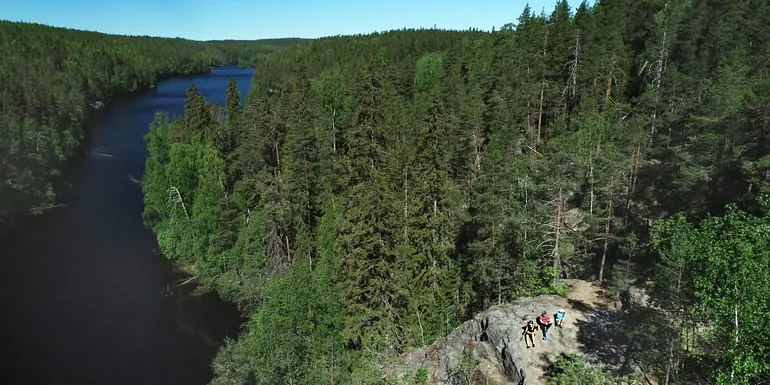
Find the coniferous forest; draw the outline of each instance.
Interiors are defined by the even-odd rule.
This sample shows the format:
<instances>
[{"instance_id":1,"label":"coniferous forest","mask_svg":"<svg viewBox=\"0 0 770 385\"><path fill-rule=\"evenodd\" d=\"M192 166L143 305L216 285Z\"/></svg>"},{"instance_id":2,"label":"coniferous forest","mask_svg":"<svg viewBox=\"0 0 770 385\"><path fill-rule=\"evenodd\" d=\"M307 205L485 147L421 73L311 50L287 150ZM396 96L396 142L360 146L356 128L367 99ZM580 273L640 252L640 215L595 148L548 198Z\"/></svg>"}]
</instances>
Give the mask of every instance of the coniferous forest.
<instances>
[{"instance_id":1,"label":"coniferous forest","mask_svg":"<svg viewBox=\"0 0 770 385\"><path fill-rule=\"evenodd\" d=\"M89 112L102 107L117 95L153 87L159 79L174 75L207 72L214 65L236 63L244 66L259 65L279 46L297 44L293 39L253 42L231 41L200 42L179 39L121 36L59 28L36 24L0 21L0 132L0 229L6 227L21 215L43 211L55 204L65 160L74 155L85 134L83 127Z\"/></svg>"},{"instance_id":2,"label":"coniferous forest","mask_svg":"<svg viewBox=\"0 0 770 385\"><path fill-rule=\"evenodd\" d=\"M197 42L180 39L119 36L0 21L0 226L29 211L41 211L55 202L59 174L84 137L83 126L89 112L119 94L150 87L165 76L206 71L217 64L255 65L256 72L243 106L235 80L230 80L225 106L211 103L191 84L183 117L159 112L145 137L150 154L142 184L145 202L144 221L155 232L163 254L195 275L199 291L215 290L249 318L237 340L228 340L213 362L213 384L371 384L387 382L382 369L415 348L430 344L479 312L520 297L564 293L563 278L599 281L613 298L623 297L631 287L647 287L651 304L624 310L627 349L622 353L630 371L641 371L661 384L762 384L770 381L770 331L764 324L770 312L770 198L770 126L770 3L754 0L601 0L576 6L560 0L549 10L510 10L512 22L490 32L407 29L364 35L327 37L300 44L298 40ZM556 384L578 383L590 375L596 383L631 383L582 363L551 379Z\"/></svg>"},{"instance_id":3,"label":"coniferous forest","mask_svg":"<svg viewBox=\"0 0 770 385\"><path fill-rule=\"evenodd\" d=\"M402 352L430 343L486 307L523 296L563 292L561 278L599 280L618 296L631 285L652 282L652 306L628 311L630 348L624 353L649 375L669 384L764 383L770 374L770 333L762 321L770 312L770 223L763 194L769 189L770 55L770 5L763 1L657 0L601 0L576 10L563 0L542 14L527 7L514 22L493 31L400 30L366 35L329 37L273 54L257 71L244 106L239 105L238 88L231 82L225 108L210 105L191 86L184 117L157 116L146 139L151 152L143 182L146 206L144 216L168 258L193 269L203 289L215 289L250 317L245 331L223 348L214 363L214 384L379 383L381 365Z\"/></svg>"}]
</instances>

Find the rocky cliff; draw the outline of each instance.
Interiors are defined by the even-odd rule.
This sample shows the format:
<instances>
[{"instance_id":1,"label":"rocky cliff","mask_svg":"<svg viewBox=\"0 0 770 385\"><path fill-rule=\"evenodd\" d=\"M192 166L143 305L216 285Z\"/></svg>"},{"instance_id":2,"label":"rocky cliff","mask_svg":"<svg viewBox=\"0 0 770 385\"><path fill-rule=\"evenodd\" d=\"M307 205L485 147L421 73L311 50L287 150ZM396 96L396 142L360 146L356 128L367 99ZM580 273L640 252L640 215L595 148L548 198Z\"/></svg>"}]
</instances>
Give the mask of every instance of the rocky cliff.
<instances>
[{"instance_id":1,"label":"rocky cliff","mask_svg":"<svg viewBox=\"0 0 770 385\"><path fill-rule=\"evenodd\" d=\"M428 383L440 385L457 384L545 384L549 370L559 356L581 353L596 362L615 361L622 355L617 343L617 311L614 305L603 299L597 287L586 281L567 280L567 296L545 295L520 299L508 304L493 307L464 323L447 336L438 340L434 344L414 350L401 357L401 362L386 370L388 376L400 383L412 383L421 366L427 368ZM527 348L522 336L522 331L528 320L534 320L543 310L553 314L560 308L567 310L567 318L562 328L551 327L546 341L539 332L535 336L535 348Z\"/></svg>"}]
</instances>

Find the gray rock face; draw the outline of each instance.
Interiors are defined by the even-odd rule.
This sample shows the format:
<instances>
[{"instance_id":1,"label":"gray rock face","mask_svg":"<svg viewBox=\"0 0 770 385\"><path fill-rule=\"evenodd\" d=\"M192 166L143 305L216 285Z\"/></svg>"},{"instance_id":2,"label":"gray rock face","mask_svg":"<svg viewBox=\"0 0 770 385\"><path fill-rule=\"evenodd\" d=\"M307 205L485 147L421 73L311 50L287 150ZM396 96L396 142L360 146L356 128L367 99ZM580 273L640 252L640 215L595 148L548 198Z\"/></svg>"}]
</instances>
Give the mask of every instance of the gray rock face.
<instances>
[{"instance_id":1,"label":"gray rock face","mask_svg":"<svg viewBox=\"0 0 770 385\"><path fill-rule=\"evenodd\" d=\"M423 365L427 367L429 378L428 383L440 385L459 384L484 384L493 382L500 385L545 384L548 370L560 355L567 355L593 349L584 345L593 343L600 345L604 344L603 322L612 323L605 317L613 311L597 308L598 303L561 297L554 295L543 295L535 297L523 298L508 304L493 307L464 323L447 336L438 340L434 344L414 350L401 357L403 361L389 368L385 374L400 384L412 384L418 369ZM527 348L522 333L527 321L536 319L544 310L553 316L559 308L564 308L568 313L562 329L553 325L549 330L545 341L540 330L535 335L535 348ZM577 291L594 293L587 281L568 282L568 287L582 286ZM585 336L592 336L590 341Z\"/></svg>"}]
</instances>

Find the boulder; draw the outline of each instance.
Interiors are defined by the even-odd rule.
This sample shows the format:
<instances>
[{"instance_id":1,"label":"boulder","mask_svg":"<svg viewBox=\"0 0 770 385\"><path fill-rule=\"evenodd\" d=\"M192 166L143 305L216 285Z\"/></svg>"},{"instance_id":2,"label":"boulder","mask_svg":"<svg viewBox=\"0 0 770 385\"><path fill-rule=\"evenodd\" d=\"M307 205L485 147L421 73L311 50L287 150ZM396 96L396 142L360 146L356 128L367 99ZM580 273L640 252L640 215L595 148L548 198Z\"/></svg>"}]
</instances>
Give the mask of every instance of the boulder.
<instances>
[{"instance_id":1,"label":"boulder","mask_svg":"<svg viewBox=\"0 0 770 385\"><path fill-rule=\"evenodd\" d=\"M398 383L411 383L420 366L427 366L430 384L484 383L485 378L499 384L536 384L545 383L545 375L559 356L574 353L580 350L578 339L578 322L587 320L584 312L571 304L568 299L554 295L542 295L537 297L523 298L508 304L493 307L464 323L447 336L438 340L432 345L414 350L404 356L402 364L390 369L390 375L396 378ZM528 320L534 320L544 311L554 314L560 308L567 310L567 318L562 328L552 326L545 341L539 331L535 336L535 347L528 349L523 339L522 331ZM459 381L465 376L466 381Z\"/></svg>"},{"instance_id":2,"label":"boulder","mask_svg":"<svg viewBox=\"0 0 770 385\"><path fill-rule=\"evenodd\" d=\"M566 296L546 295L522 298L510 303L492 307L465 322L448 335L432 344L409 352L401 356L398 362L385 366L385 374L390 383L405 384L415 384L418 371L421 367L427 368L428 384L444 385L455 384L494 384L502 385L544 384L558 357L581 353L590 362L611 370L624 366L623 359L628 340L623 330L623 312L615 309L598 283L579 280L563 280L566 290ZM544 310L554 315L559 308L564 308L568 314L562 328L551 326L546 341L538 331L535 336L535 348L527 348L522 336L523 328L529 320L535 320ZM644 291L634 290L631 296L633 302L644 302L646 295Z\"/></svg>"}]
</instances>

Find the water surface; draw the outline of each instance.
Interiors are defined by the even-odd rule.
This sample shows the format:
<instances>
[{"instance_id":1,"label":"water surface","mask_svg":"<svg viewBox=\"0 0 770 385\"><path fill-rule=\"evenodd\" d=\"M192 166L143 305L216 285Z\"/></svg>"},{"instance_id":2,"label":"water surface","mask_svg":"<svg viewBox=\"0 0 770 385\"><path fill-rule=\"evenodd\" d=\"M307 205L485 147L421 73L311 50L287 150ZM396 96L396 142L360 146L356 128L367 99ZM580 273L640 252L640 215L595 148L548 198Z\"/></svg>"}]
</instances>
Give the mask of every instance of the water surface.
<instances>
[{"instance_id":1,"label":"water surface","mask_svg":"<svg viewBox=\"0 0 770 385\"><path fill-rule=\"evenodd\" d=\"M244 97L254 70L225 67L213 70L211 74L171 78L160 83L156 89L120 98L94 116L89 123L91 135L91 154L75 164L68 178L73 184L72 194L66 199L67 206L26 220L15 230L0 240L0 350L3 360L0 384L206 384L211 377L210 363L225 335L237 335L240 322L236 309L212 294L201 297L185 295L192 289L189 285L169 296L164 295L163 287L180 278L167 260L157 252L157 244L151 231L143 226L141 215L143 204L140 186L130 179L142 177L147 151L143 138L157 110L164 110L174 115L182 115L188 86L192 82L208 100L224 104L228 78L235 78Z\"/></svg>"}]
</instances>

